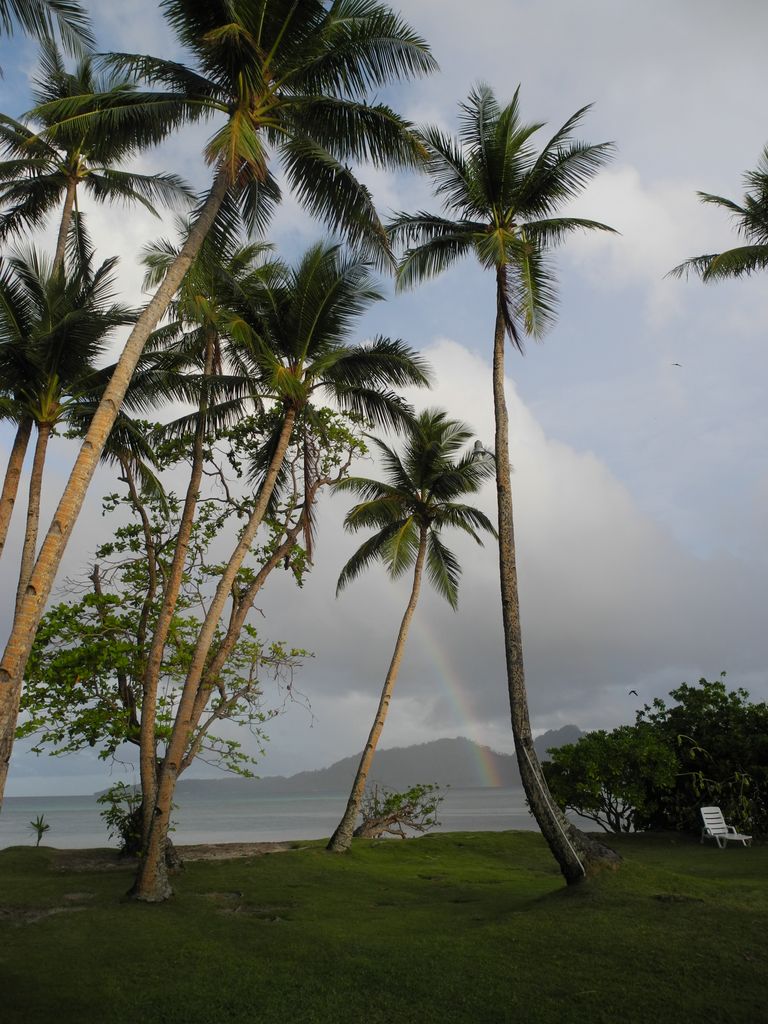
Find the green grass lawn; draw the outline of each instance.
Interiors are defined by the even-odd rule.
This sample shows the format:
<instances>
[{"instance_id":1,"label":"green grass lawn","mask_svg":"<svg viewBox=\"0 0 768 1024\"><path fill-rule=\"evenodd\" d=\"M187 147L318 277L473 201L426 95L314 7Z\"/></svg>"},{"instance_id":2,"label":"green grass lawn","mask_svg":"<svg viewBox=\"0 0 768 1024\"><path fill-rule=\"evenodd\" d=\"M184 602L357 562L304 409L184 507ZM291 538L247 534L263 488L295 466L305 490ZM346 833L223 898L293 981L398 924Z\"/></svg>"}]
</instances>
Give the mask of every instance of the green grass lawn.
<instances>
[{"instance_id":1,"label":"green grass lawn","mask_svg":"<svg viewBox=\"0 0 768 1024\"><path fill-rule=\"evenodd\" d=\"M131 868L77 871L53 849L13 848L0 852L0 1018L3 1023L204 1024L279 1022L473 1022L659 1024L666 1022L768 1022L768 846L721 850L677 837L624 837L615 841L626 861L619 872L567 890L539 835L507 832L433 835L405 842L357 842L349 856L331 856L316 842L288 852L237 860L191 863L174 881L176 897L160 906L139 905L122 898L131 881Z\"/></svg>"}]
</instances>

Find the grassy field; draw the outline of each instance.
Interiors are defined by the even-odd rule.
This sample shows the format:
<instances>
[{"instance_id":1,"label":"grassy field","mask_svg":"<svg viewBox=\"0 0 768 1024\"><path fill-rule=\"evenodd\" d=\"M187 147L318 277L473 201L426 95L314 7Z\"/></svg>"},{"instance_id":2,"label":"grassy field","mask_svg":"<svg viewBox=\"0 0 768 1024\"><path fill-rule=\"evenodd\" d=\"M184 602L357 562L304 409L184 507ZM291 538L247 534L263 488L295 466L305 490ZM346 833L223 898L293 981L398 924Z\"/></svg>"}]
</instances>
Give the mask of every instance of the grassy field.
<instances>
[{"instance_id":1,"label":"grassy field","mask_svg":"<svg viewBox=\"0 0 768 1024\"><path fill-rule=\"evenodd\" d=\"M629 837L615 841L626 860L620 872L567 891L538 834L511 833L437 834L406 842L358 842L349 856L332 856L314 842L284 853L227 861L190 863L175 880L176 898L161 906L138 905L122 899L132 877L128 866L101 871L48 848L13 848L0 852L0 1019L4 1023L162 1024L408 1022L615 1024L682 1022L768 1022L768 847L718 849L679 838Z\"/></svg>"}]
</instances>

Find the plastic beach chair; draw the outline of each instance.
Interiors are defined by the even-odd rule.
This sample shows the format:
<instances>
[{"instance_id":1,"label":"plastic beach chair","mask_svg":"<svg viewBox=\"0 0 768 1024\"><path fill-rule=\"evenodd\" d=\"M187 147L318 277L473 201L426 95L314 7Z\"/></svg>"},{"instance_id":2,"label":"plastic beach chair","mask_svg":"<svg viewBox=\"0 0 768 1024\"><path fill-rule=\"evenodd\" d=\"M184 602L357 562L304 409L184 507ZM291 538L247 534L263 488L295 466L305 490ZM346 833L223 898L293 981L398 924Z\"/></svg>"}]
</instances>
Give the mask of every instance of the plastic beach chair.
<instances>
[{"instance_id":1,"label":"plastic beach chair","mask_svg":"<svg viewBox=\"0 0 768 1024\"><path fill-rule=\"evenodd\" d=\"M719 847L724 849L729 841L739 841L745 846L751 845L752 836L739 834L733 825L726 825L721 809L715 806L701 807L700 811L704 825L701 835L701 843L706 839L714 839Z\"/></svg>"}]
</instances>

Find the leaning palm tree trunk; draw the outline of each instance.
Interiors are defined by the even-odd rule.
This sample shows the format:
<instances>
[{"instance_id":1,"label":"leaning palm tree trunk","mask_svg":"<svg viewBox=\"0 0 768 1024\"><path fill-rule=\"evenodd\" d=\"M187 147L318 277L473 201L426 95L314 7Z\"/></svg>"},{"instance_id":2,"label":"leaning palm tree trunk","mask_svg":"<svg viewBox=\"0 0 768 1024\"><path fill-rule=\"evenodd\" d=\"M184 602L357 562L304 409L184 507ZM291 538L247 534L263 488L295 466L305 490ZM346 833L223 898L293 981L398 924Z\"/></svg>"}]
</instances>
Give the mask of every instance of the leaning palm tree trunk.
<instances>
[{"instance_id":1,"label":"leaning palm tree trunk","mask_svg":"<svg viewBox=\"0 0 768 1024\"><path fill-rule=\"evenodd\" d=\"M374 722L361 758L344 814L326 848L331 852L342 853L349 849L365 791L368 776L379 739L385 723L393 690L398 674L405 644L418 599L421 583L427 543L427 530L422 527L418 553L415 564L413 583L410 598L399 629L393 655L384 684Z\"/></svg>"},{"instance_id":2,"label":"leaning palm tree trunk","mask_svg":"<svg viewBox=\"0 0 768 1024\"><path fill-rule=\"evenodd\" d=\"M495 422L495 446L501 599L512 729L519 772L530 808L567 882L571 884L604 867L617 865L620 860L617 854L586 836L568 822L551 796L534 747L529 715L522 650L522 639L516 565L509 451L508 418L504 389L504 360L506 329L504 313L505 292L502 269L499 278L494 344L493 383Z\"/></svg>"},{"instance_id":3,"label":"leaning palm tree trunk","mask_svg":"<svg viewBox=\"0 0 768 1024\"><path fill-rule=\"evenodd\" d=\"M217 628L237 575L266 513L292 434L297 412L290 408L286 412L280 436L260 489L259 496L250 518L222 575L200 630L185 681L167 749L160 768L149 833L132 893L135 898L148 902L159 902L168 898L172 891L167 876L165 855L173 796L191 734L196 724L195 715L203 703L199 698L210 650Z\"/></svg>"},{"instance_id":4,"label":"leaning palm tree trunk","mask_svg":"<svg viewBox=\"0 0 768 1024\"><path fill-rule=\"evenodd\" d=\"M52 428L50 424L38 423L38 433L30 476L28 494L27 515L16 597L15 613L18 614L23 596L33 569L38 537L41 495L45 459Z\"/></svg>"},{"instance_id":5,"label":"leaning palm tree trunk","mask_svg":"<svg viewBox=\"0 0 768 1024\"><path fill-rule=\"evenodd\" d=\"M160 609L155 627L142 681L142 706L140 736L140 773L142 792L142 842L147 843L156 792L157 771L156 728L157 696L164 649L180 594L204 466L204 449L207 427L207 386L213 371L215 339L210 330L206 339L204 372L193 445L191 471L171 565L164 585Z\"/></svg>"},{"instance_id":6,"label":"leaning palm tree trunk","mask_svg":"<svg viewBox=\"0 0 768 1024\"><path fill-rule=\"evenodd\" d=\"M228 169L220 164L207 198L183 245L153 297L136 322L92 420L35 565L0 662L0 808L2 801L15 731L24 672L39 624L67 543L85 499L87 490L102 451L117 416L132 376L149 336L172 299L214 220L230 186Z\"/></svg>"},{"instance_id":7,"label":"leaning palm tree trunk","mask_svg":"<svg viewBox=\"0 0 768 1024\"><path fill-rule=\"evenodd\" d=\"M32 424L31 418L25 417L20 420L9 457L0 497L0 555L2 555L10 524L17 493L24 460L31 432Z\"/></svg>"}]
</instances>

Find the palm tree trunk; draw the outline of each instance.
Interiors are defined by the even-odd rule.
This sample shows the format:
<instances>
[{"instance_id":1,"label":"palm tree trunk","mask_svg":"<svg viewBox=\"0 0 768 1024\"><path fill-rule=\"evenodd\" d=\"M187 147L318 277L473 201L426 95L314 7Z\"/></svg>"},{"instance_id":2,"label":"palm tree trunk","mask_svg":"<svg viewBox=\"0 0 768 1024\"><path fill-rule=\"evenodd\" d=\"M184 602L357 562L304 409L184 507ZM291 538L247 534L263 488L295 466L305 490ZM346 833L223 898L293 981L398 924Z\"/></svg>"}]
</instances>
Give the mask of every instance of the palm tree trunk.
<instances>
[{"instance_id":1,"label":"palm tree trunk","mask_svg":"<svg viewBox=\"0 0 768 1024\"><path fill-rule=\"evenodd\" d=\"M215 334L209 330L206 339L204 371L193 446L191 471L178 531L174 553L163 591L162 601L143 675L140 741L140 775L142 791L142 844L148 841L156 793L157 774L156 739L156 719L157 697L163 655L172 619L178 603L199 494L204 464L204 447L207 428L208 382L213 372L215 348Z\"/></svg>"},{"instance_id":2,"label":"palm tree trunk","mask_svg":"<svg viewBox=\"0 0 768 1024\"><path fill-rule=\"evenodd\" d=\"M197 723L194 719L199 688L202 683L211 644L236 577L265 514L290 442L296 415L295 409L287 408L277 445L262 485L256 505L220 580L200 631L182 692L167 750L160 769L155 802L151 810L149 835L131 894L140 901L161 902L173 894L166 870L165 855L173 795L191 733Z\"/></svg>"},{"instance_id":3,"label":"palm tree trunk","mask_svg":"<svg viewBox=\"0 0 768 1024\"><path fill-rule=\"evenodd\" d=\"M37 439L30 476L26 524L16 596L16 615L19 611L33 569L38 536L42 483L46 453L52 427L46 423L39 423Z\"/></svg>"},{"instance_id":4,"label":"palm tree trunk","mask_svg":"<svg viewBox=\"0 0 768 1024\"><path fill-rule=\"evenodd\" d=\"M519 771L529 806L568 884L573 884L605 867L616 867L621 859L617 854L586 836L568 822L552 798L534 747L529 715L522 648L522 638L517 578L509 452L508 419L504 388L505 321L504 308L506 291L503 268L498 277L493 367L493 386L495 421L495 446L501 599L507 673L512 728Z\"/></svg>"},{"instance_id":5,"label":"palm tree trunk","mask_svg":"<svg viewBox=\"0 0 768 1024\"><path fill-rule=\"evenodd\" d=\"M52 270L55 274L63 265L66 251L66 243L76 196L76 180L70 177L67 182L64 205L58 235Z\"/></svg>"},{"instance_id":6,"label":"palm tree trunk","mask_svg":"<svg viewBox=\"0 0 768 1024\"><path fill-rule=\"evenodd\" d=\"M2 555L10 524L25 456L32 428L32 419L24 416L19 422L7 466L0 499L0 555Z\"/></svg>"},{"instance_id":7,"label":"palm tree trunk","mask_svg":"<svg viewBox=\"0 0 768 1024\"><path fill-rule=\"evenodd\" d=\"M67 543L85 499L87 490L139 359L149 336L172 299L214 220L230 186L228 169L222 165L218 169L208 196L178 255L169 268L161 284L134 326L93 418L43 544L0 662L0 803L1 807L16 725L24 671L42 615Z\"/></svg>"},{"instance_id":8,"label":"palm tree trunk","mask_svg":"<svg viewBox=\"0 0 768 1024\"><path fill-rule=\"evenodd\" d=\"M344 814L327 846L328 851L342 853L349 849L364 794L368 776L379 739L385 723L393 690L398 674L405 644L419 595L427 544L427 529L422 527L410 598L403 617L397 637L394 652L384 684L374 722L361 758Z\"/></svg>"}]
</instances>

